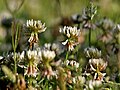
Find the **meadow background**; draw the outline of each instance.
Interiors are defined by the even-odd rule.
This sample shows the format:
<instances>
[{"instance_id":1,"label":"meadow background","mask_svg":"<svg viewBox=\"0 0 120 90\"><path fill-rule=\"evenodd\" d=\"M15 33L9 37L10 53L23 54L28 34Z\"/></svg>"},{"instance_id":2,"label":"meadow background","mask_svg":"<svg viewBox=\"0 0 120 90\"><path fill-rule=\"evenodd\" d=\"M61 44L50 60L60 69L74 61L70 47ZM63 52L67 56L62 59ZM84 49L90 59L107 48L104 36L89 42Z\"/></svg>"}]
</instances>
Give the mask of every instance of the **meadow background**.
<instances>
[{"instance_id":1,"label":"meadow background","mask_svg":"<svg viewBox=\"0 0 120 90\"><path fill-rule=\"evenodd\" d=\"M27 20L32 19L36 20L40 20L45 23L45 25L47 28L47 30L39 35L40 39L39 46L43 46L46 43L62 42L63 37L60 36L59 32L59 28L65 26L69 25L69 26L73 24L74 23L70 21L72 16L82 14L84 8L89 4L90 0L25 0L22 6L17 12L15 16L16 20L20 22L23 26L25 25ZM119 37L118 43L116 43L116 39L113 34L111 41L109 39L112 37L105 38L106 42L108 38L108 41L107 43L98 40L98 36L104 34L104 29L102 33L102 28L101 26L91 31L91 46L93 46L97 48L102 51L102 56L108 63L108 65L105 71L106 75L106 79L109 78L109 80L114 82L116 84L105 85L105 88L111 88L109 89L100 89L103 90L119 90L120 86L120 59L119 54L120 56L120 38L118 33L118 39ZM112 32L113 28L114 30L114 25L119 24L119 30L120 28L120 0L91 0L98 8L97 9L97 13L94 18L92 22L93 23L97 25L98 25L100 21L105 20L105 27L109 26L106 30L108 29L107 33ZM10 30L13 18L11 14L6 7L5 2L5 0L0 0L0 56L2 56L6 57L6 55L11 53L13 50L12 45L11 30ZM81 73L83 73L84 69L87 64L88 60L85 56L83 52L85 48L89 47L89 29L85 31L85 36L83 36L83 43L78 46L78 53L77 50L69 54L73 54L68 58L75 58L77 57L78 61L80 64L83 71L81 69ZM28 49L28 43L27 41L30 36L30 33L26 33L24 29L22 29L21 34L20 41L16 50L16 52L21 52L26 49L26 46ZM17 1L15 0L6 0L8 1L11 8L13 4L18 5L13 1ZM57 59L60 58L65 59L66 51L62 54L63 55L57 57ZM6 60L6 61L2 61L0 61L0 65L4 64L2 63L4 62L6 63L6 65L10 62ZM0 77L4 75L0 66L0 72ZM116 89L112 89L116 87L113 85L117 85ZM76 57L74 57L74 52L76 56ZM107 56L108 57L110 58L108 60Z\"/></svg>"}]
</instances>

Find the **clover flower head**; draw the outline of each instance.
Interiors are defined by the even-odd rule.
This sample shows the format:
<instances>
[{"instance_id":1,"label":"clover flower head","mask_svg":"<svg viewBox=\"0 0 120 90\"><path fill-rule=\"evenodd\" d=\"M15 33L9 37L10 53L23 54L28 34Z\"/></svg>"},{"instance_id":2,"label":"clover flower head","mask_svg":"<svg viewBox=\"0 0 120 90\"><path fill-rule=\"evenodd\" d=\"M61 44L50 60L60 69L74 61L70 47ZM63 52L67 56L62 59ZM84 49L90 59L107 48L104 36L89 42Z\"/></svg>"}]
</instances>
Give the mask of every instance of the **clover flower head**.
<instances>
[{"instance_id":1,"label":"clover flower head","mask_svg":"<svg viewBox=\"0 0 120 90\"><path fill-rule=\"evenodd\" d=\"M56 51L54 52L58 55L61 54L64 50L61 44L59 43L51 43L53 44L49 43L45 43L43 48L46 49L53 51Z\"/></svg>"},{"instance_id":2,"label":"clover flower head","mask_svg":"<svg viewBox=\"0 0 120 90\"><path fill-rule=\"evenodd\" d=\"M56 52L57 55L58 53L58 55L62 53L63 51L64 53L64 49L60 43L53 43L51 47L52 50Z\"/></svg>"},{"instance_id":3,"label":"clover flower head","mask_svg":"<svg viewBox=\"0 0 120 90\"><path fill-rule=\"evenodd\" d=\"M38 42L39 38L38 40L38 33L44 32L46 30L45 23L43 25L40 20L36 21L32 19L33 20L27 20L26 26L30 31L31 29L31 35L28 41L30 43L30 47L32 50L33 45Z\"/></svg>"},{"instance_id":4,"label":"clover flower head","mask_svg":"<svg viewBox=\"0 0 120 90\"><path fill-rule=\"evenodd\" d=\"M84 51L86 55L86 57L91 58L97 58L101 57L101 50L100 52L97 48L91 47L87 48L84 50Z\"/></svg>"},{"instance_id":5,"label":"clover flower head","mask_svg":"<svg viewBox=\"0 0 120 90\"><path fill-rule=\"evenodd\" d=\"M94 80L103 81L104 81L104 78L106 74L107 73L97 72L94 74Z\"/></svg>"},{"instance_id":6,"label":"clover flower head","mask_svg":"<svg viewBox=\"0 0 120 90\"><path fill-rule=\"evenodd\" d=\"M32 51L33 50L29 50L25 53L27 54L28 61L32 61L34 64L34 62L37 63L41 60L41 51L34 50Z\"/></svg>"},{"instance_id":7,"label":"clover flower head","mask_svg":"<svg viewBox=\"0 0 120 90\"><path fill-rule=\"evenodd\" d=\"M77 29L77 27L66 26L65 25L63 29L60 28L59 32L63 34L63 35L67 37L67 39L63 42L62 43L62 44L67 46L69 51L70 51L74 50L74 46L78 44L79 44L78 37L79 39L80 33L80 29Z\"/></svg>"},{"instance_id":8,"label":"clover flower head","mask_svg":"<svg viewBox=\"0 0 120 90\"><path fill-rule=\"evenodd\" d=\"M81 76L77 76L72 78L72 82L76 84L76 83L80 82L78 83L83 84L85 83L85 77Z\"/></svg>"},{"instance_id":9,"label":"clover flower head","mask_svg":"<svg viewBox=\"0 0 120 90\"><path fill-rule=\"evenodd\" d=\"M37 51L33 51L29 50L27 52L28 59L35 59L37 55Z\"/></svg>"},{"instance_id":10,"label":"clover flower head","mask_svg":"<svg viewBox=\"0 0 120 90\"><path fill-rule=\"evenodd\" d=\"M77 29L77 27L66 26L65 25L63 29L60 28L59 32L62 33L69 38L72 37L73 38L78 37L80 33L80 29Z\"/></svg>"},{"instance_id":11,"label":"clover flower head","mask_svg":"<svg viewBox=\"0 0 120 90\"><path fill-rule=\"evenodd\" d=\"M102 82L97 80L90 80L88 83L88 85L90 89L90 90L94 90L95 87L100 87L102 84Z\"/></svg>"},{"instance_id":12,"label":"clover flower head","mask_svg":"<svg viewBox=\"0 0 120 90\"><path fill-rule=\"evenodd\" d=\"M107 66L107 61L106 63L103 59L99 58L100 59L89 59L89 63L91 67L92 70L95 71L98 69L100 71L101 71L105 70Z\"/></svg>"},{"instance_id":13,"label":"clover flower head","mask_svg":"<svg viewBox=\"0 0 120 90\"><path fill-rule=\"evenodd\" d=\"M34 21L36 20L30 19L32 20L27 20L26 26L33 32L35 32L40 33L45 31L46 30L45 23L43 25L40 20Z\"/></svg>"},{"instance_id":14,"label":"clover flower head","mask_svg":"<svg viewBox=\"0 0 120 90\"><path fill-rule=\"evenodd\" d=\"M103 81L103 79L106 74L107 73L102 73L101 71L105 70L107 66L107 61L106 63L103 59L99 58L100 59L89 59L90 69L91 71L95 73L94 76L94 80L98 80Z\"/></svg>"},{"instance_id":15,"label":"clover flower head","mask_svg":"<svg viewBox=\"0 0 120 90\"><path fill-rule=\"evenodd\" d=\"M50 51L50 50L45 49L43 50L42 51L42 59L45 60L50 61L54 59L56 55L54 51Z\"/></svg>"}]
</instances>

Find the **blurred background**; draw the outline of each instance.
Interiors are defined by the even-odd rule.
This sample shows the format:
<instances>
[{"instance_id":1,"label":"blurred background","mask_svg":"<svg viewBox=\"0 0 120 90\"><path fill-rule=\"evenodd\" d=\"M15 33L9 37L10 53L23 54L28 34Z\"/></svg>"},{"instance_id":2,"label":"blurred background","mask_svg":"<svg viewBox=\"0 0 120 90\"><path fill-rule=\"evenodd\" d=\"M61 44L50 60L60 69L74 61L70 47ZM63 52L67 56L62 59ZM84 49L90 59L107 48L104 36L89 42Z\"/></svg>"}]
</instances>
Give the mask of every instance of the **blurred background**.
<instances>
[{"instance_id":1,"label":"blurred background","mask_svg":"<svg viewBox=\"0 0 120 90\"><path fill-rule=\"evenodd\" d=\"M17 12L15 16L16 18L24 24L26 23L26 20L31 19L42 20L40 21L45 22L46 25L48 30L45 32L41 41L41 45L42 44L46 42L53 42L56 38L58 32L55 32L56 29L58 29L57 26L71 24L70 21L70 17L75 14L81 14L83 9L88 5L89 1L90 0L25 0L22 6ZM11 25L12 17L11 13L10 13L6 7L5 2L6 1L8 2L9 7L14 10L19 4L21 1L22 0L0 0L0 55L3 55L4 52L6 52L10 51L12 46L11 44L11 40L10 31L9 29ZM92 2L98 6L98 10L97 17L99 18L106 17L111 19L116 23L120 23L120 0L93 0Z\"/></svg>"}]
</instances>

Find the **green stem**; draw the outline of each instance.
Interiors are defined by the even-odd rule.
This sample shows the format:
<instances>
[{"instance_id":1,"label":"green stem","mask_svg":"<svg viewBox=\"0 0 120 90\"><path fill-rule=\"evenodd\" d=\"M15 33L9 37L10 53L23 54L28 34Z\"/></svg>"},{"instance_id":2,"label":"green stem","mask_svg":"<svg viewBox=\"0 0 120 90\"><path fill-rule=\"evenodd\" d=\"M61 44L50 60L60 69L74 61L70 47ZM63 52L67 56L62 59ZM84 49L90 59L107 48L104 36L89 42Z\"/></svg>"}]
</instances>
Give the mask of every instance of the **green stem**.
<instances>
[{"instance_id":1,"label":"green stem","mask_svg":"<svg viewBox=\"0 0 120 90\"><path fill-rule=\"evenodd\" d=\"M16 49L18 44L18 37L19 37L19 25L18 24L16 25L16 23L15 23L15 18L13 19L13 22L12 22L12 30L11 30L11 33L12 33L12 46L13 46L13 52L14 52L14 72L15 74L17 73L17 57L16 57ZM14 17L14 16L13 16Z\"/></svg>"},{"instance_id":2,"label":"green stem","mask_svg":"<svg viewBox=\"0 0 120 90\"><path fill-rule=\"evenodd\" d=\"M17 71L16 58L16 47L15 43L16 45L14 36L15 34L15 18L12 23L12 29L11 27L12 31L11 29L12 37L12 44L14 56L13 60L14 58L14 72L16 75Z\"/></svg>"},{"instance_id":3,"label":"green stem","mask_svg":"<svg viewBox=\"0 0 120 90\"><path fill-rule=\"evenodd\" d=\"M67 51L65 59L65 62L67 60L69 55L69 51Z\"/></svg>"},{"instance_id":4,"label":"green stem","mask_svg":"<svg viewBox=\"0 0 120 90\"><path fill-rule=\"evenodd\" d=\"M89 46L91 46L91 27L89 30Z\"/></svg>"},{"instance_id":5,"label":"green stem","mask_svg":"<svg viewBox=\"0 0 120 90\"><path fill-rule=\"evenodd\" d=\"M29 85L32 86L32 76L30 74L29 81ZM32 62L30 60L29 64L29 68L33 67L32 66Z\"/></svg>"},{"instance_id":6,"label":"green stem","mask_svg":"<svg viewBox=\"0 0 120 90\"><path fill-rule=\"evenodd\" d=\"M16 57L16 53L14 51L14 72L16 75L17 71L17 66Z\"/></svg>"},{"instance_id":7,"label":"green stem","mask_svg":"<svg viewBox=\"0 0 120 90\"><path fill-rule=\"evenodd\" d=\"M49 83L47 79L45 85L45 90L49 90Z\"/></svg>"},{"instance_id":8,"label":"green stem","mask_svg":"<svg viewBox=\"0 0 120 90\"><path fill-rule=\"evenodd\" d=\"M63 68L59 67L58 68L59 72L59 76L58 81L60 90L67 90L66 87L66 83L64 78L65 76L64 77L64 72Z\"/></svg>"}]
</instances>

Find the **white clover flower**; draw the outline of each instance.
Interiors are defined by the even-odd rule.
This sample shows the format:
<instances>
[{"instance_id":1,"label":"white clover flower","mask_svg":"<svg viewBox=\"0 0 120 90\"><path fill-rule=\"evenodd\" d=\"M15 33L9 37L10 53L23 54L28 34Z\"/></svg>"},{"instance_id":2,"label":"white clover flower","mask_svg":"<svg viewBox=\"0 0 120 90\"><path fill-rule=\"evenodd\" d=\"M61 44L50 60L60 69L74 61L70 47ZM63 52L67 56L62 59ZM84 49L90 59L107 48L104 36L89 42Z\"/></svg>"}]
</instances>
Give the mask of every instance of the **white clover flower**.
<instances>
[{"instance_id":1,"label":"white clover flower","mask_svg":"<svg viewBox=\"0 0 120 90\"><path fill-rule=\"evenodd\" d=\"M45 31L46 30L45 23L43 25L40 20L36 21L32 19L33 20L27 20L26 26L33 32L35 32L40 33Z\"/></svg>"},{"instance_id":2,"label":"white clover flower","mask_svg":"<svg viewBox=\"0 0 120 90\"><path fill-rule=\"evenodd\" d=\"M60 43L53 43L51 47L52 50L56 52L56 54L59 54L57 55L61 54L64 50L64 49L61 45Z\"/></svg>"},{"instance_id":3,"label":"white clover flower","mask_svg":"<svg viewBox=\"0 0 120 90\"><path fill-rule=\"evenodd\" d=\"M75 84L79 82L80 84L84 84L85 82L85 77L79 76L74 77L72 78L72 82L75 83Z\"/></svg>"},{"instance_id":4,"label":"white clover flower","mask_svg":"<svg viewBox=\"0 0 120 90\"><path fill-rule=\"evenodd\" d=\"M86 57L91 58L97 58L101 57L101 50L100 52L97 48L91 47L87 48L85 48L84 53L85 51Z\"/></svg>"},{"instance_id":5,"label":"white clover flower","mask_svg":"<svg viewBox=\"0 0 120 90\"><path fill-rule=\"evenodd\" d=\"M34 63L38 63L41 59L42 61L41 51L33 50L34 51L29 50L26 52L28 59L28 61L32 61Z\"/></svg>"},{"instance_id":6,"label":"white clover flower","mask_svg":"<svg viewBox=\"0 0 120 90\"><path fill-rule=\"evenodd\" d=\"M38 33L44 32L46 30L45 23L43 25L40 20L36 21L32 19L33 20L27 20L26 26L30 31L31 29L31 35L28 41L30 44L30 49L32 49L34 44L38 42L39 38L38 40Z\"/></svg>"},{"instance_id":7,"label":"white clover flower","mask_svg":"<svg viewBox=\"0 0 120 90\"><path fill-rule=\"evenodd\" d=\"M98 73L96 72L94 76L94 80L103 81L105 81L103 79L106 74L107 73L103 73L99 72Z\"/></svg>"},{"instance_id":8,"label":"white clover flower","mask_svg":"<svg viewBox=\"0 0 120 90\"><path fill-rule=\"evenodd\" d=\"M107 66L107 61L106 63L103 59L99 58L100 59L89 59L89 62L92 70L95 71L97 70L95 69L99 69L99 71L101 71L105 70L105 69Z\"/></svg>"},{"instance_id":9,"label":"white clover flower","mask_svg":"<svg viewBox=\"0 0 120 90\"><path fill-rule=\"evenodd\" d=\"M88 85L90 89L90 90L94 90L95 87L100 87L102 84L102 82L97 80L91 80L87 83L90 85Z\"/></svg>"},{"instance_id":10,"label":"white clover flower","mask_svg":"<svg viewBox=\"0 0 120 90\"><path fill-rule=\"evenodd\" d=\"M106 63L103 59L99 58L100 59L91 59L89 60L90 68L95 74L94 75L94 80L98 80L103 81L103 79L106 74L107 73L102 73L101 71L105 70L107 66L107 61Z\"/></svg>"},{"instance_id":11,"label":"white clover flower","mask_svg":"<svg viewBox=\"0 0 120 90\"><path fill-rule=\"evenodd\" d=\"M80 82L80 84L84 84L85 82L85 77L81 76L78 76L77 78Z\"/></svg>"},{"instance_id":12,"label":"white clover flower","mask_svg":"<svg viewBox=\"0 0 120 90\"><path fill-rule=\"evenodd\" d=\"M51 43L53 44L49 43L45 43L43 48L46 49L53 51L56 51L54 52L58 55L61 54L64 50L61 44L59 43Z\"/></svg>"},{"instance_id":13,"label":"white clover flower","mask_svg":"<svg viewBox=\"0 0 120 90\"><path fill-rule=\"evenodd\" d=\"M60 28L59 32L62 33L68 37L68 38L73 37L78 37L80 34L80 29L77 29L77 27L66 26L65 25L63 29Z\"/></svg>"},{"instance_id":14,"label":"white clover flower","mask_svg":"<svg viewBox=\"0 0 120 90\"><path fill-rule=\"evenodd\" d=\"M31 59L35 59L37 56L37 51L33 51L29 50L28 49L27 54L29 61Z\"/></svg>"},{"instance_id":15,"label":"white clover flower","mask_svg":"<svg viewBox=\"0 0 120 90\"><path fill-rule=\"evenodd\" d=\"M62 41L62 44L67 46L69 51L70 51L74 50L74 46L78 44L79 44L78 37L79 39L80 33L80 29L77 29L77 27L66 26L65 25L63 29L60 28L59 32L65 35L67 38L63 43Z\"/></svg>"},{"instance_id":16,"label":"white clover flower","mask_svg":"<svg viewBox=\"0 0 120 90\"><path fill-rule=\"evenodd\" d=\"M33 50L30 50L26 51L26 53L28 65L26 69L25 75L37 77L35 76L38 74L37 71L37 64L40 62L41 58L41 51L39 50L35 50L31 51ZM24 56L24 52L20 55L22 55L23 54ZM22 57L23 56L21 56L21 57Z\"/></svg>"},{"instance_id":17,"label":"white clover flower","mask_svg":"<svg viewBox=\"0 0 120 90\"><path fill-rule=\"evenodd\" d=\"M42 51L42 58L43 60L47 60L50 61L54 59L56 55L54 51L50 51L50 50L45 49L43 50Z\"/></svg>"}]
</instances>

